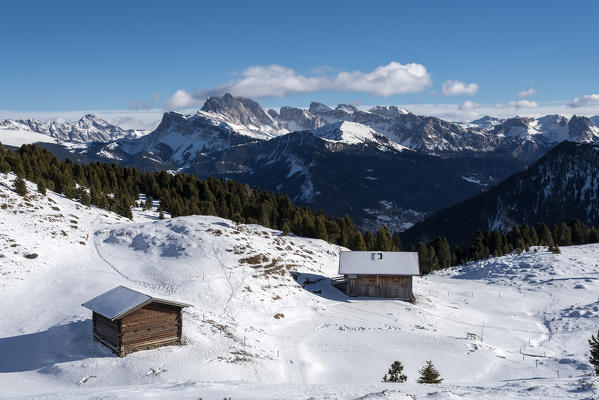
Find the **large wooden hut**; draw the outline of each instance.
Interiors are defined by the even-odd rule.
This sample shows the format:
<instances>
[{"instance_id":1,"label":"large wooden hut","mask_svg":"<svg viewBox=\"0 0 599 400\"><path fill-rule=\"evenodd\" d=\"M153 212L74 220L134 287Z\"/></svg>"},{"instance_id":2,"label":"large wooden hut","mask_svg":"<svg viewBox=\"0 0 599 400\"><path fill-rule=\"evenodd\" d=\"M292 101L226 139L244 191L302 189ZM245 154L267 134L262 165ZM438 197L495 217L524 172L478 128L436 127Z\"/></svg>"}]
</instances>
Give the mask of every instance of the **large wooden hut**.
<instances>
[{"instance_id":1,"label":"large wooden hut","mask_svg":"<svg viewBox=\"0 0 599 400\"><path fill-rule=\"evenodd\" d=\"M182 308L191 306L188 304L156 298L123 286L119 286L82 304L93 312L93 337L100 342L108 347L116 354L121 357L135 351L153 348L166 345L183 344L182 329Z\"/></svg>"},{"instance_id":2,"label":"large wooden hut","mask_svg":"<svg viewBox=\"0 0 599 400\"><path fill-rule=\"evenodd\" d=\"M335 285L344 288L346 295L354 297L368 297L395 298L410 301L414 299L412 288L412 277L420 275L418 257L418 252L384 252L362 251L341 251L339 261L339 274L343 275L343 279Z\"/></svg>"}]
</instances>

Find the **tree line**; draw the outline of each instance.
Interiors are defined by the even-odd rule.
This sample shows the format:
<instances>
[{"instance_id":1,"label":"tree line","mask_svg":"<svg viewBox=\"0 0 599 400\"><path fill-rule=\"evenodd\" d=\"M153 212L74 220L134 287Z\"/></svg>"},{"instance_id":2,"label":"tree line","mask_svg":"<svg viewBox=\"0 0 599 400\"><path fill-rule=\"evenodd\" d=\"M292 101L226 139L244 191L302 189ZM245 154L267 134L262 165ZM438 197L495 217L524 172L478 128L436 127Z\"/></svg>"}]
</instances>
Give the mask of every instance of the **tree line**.
<instances>
[{"instance_id":1,"label":"tree line","mask_svg":"<svg viewBox=\"0 0 599 400\"><path fill-rule=\"evenodd\" d=\"M287 195L277 194L244 184L224 179L200 179L190 174L161 172L143 172L137 168L125 167L112 163L101 163L79 164L67 159L60 161L49 151L34 144L21 146L18 150L9 150L0 145L0 173L14 172L18 177L14 187L21 195L26 190L23 179L36 183L40 193L50 190L88 206L93 205L131 218L131 208L143 192L148 198L147 204L151 204L151 199L160 200L159 213L168 212L173 217L192 215L212 215L228 219L238 223L257 224L284 232L320 239L357 251L402 251L402 244L398 233L392 234L385 225L373 233L368 231L361 233L349 216L338 218L325 215L324 210L317 211L293 204ZM559 251L559 246L599 242L599 231L594 227L588 227L579 220L550 226L540 223L532 227L526 225L516 226L505 234L498 231L477 232L471 245L451 245L445 237L440 236L428 243L421 242L407 246L406 250L419 252L420 272L425 275L431 271L517 251L526 251L532 246L549 246L555 251Z\"/></svg>"},{"instance_id":2,"label":"tree line","mask_svg":"<svg viewBox=\"0 0 599 400\"><path fill-rule=\"evenodd\" d=\"M160 212L168 212L173 217L192 215L213 215L232 220L238 223L256 224L294 234L325 240L355 250L400 251L402 246L398 235L392 235L385 226L374 233L359 231L349 216L338 218L327 216L324 212L294 205L287 195L266 191L230 180L220 179L200 179L190 174L161 172L143 172L137 168L125 167L112 163L93 162L88 164L75 163L68 159L60 161L49 151L34 144L24 145L15 150L8 150L0 145L0 173L14 172L18 178L17 182L22 192L24 186L20 180L26 179L37 184L40 192L51 190L86 205L93 205L131 218L131 207L138 201L140 192L152 199L160 200Z\"/></svg>"},{"instance_id":3,"label":"tree line","mask_svg":"<svg viewBox=\"0 0 599 400\"><path fill-rule=\"evenodd\" d=\"M599 230L594 227L589 227L579 220L573 220L559 224L552 224L550 227L544 223L538 223L534 226L522 225L516 225L505 234L497 230L476 233L473 242L469 245L455 245L451 246L445 237L438 237L427 245L422 242L409 246L410 251L417 251L419 255L421 273L426 274L432 271L458 265L462 265L470 261L475 261L492 257L497 257L515 252L529 251L531 246L546 246L552 251L556 253L560 252L559 246L564 246L599 243Z\"/></svg>"}]
</instances>

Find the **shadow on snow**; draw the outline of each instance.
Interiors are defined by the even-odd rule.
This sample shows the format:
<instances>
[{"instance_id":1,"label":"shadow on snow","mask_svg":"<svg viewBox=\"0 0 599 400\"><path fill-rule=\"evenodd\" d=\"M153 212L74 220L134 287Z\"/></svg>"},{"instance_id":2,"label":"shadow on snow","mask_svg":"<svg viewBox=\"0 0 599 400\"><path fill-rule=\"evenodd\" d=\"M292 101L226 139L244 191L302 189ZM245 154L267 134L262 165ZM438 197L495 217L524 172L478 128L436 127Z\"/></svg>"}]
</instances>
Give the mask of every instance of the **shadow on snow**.
<instances>
[{"instance_id":1,"label":"shadow on snow","mask_svg":"<svg viewBox=\"0 0 599 400\"><path fill-rule=\"evenodd\" d=\"M92 339L92 323L91 319L54 326L45 331L10 337L0 338L0 373L4 373L28 371L48 367L61 362L75 361L93 357L110 357L114 355L100 344Z\"/></svg>"},{"instance_id":2,"label":"shadow on snow","mask_svg":"<svg viewBox=\"0 0 599 400\"><path fill-rule=\"evenodd\" d=\"M332 281L330 277L323 276L318 274L297 272L293 272L292 274L296 282L305 290L324 298L335 301L345 302L349 302L348 297L341 291L332 285Z\"/></svg>"}]
</instances>

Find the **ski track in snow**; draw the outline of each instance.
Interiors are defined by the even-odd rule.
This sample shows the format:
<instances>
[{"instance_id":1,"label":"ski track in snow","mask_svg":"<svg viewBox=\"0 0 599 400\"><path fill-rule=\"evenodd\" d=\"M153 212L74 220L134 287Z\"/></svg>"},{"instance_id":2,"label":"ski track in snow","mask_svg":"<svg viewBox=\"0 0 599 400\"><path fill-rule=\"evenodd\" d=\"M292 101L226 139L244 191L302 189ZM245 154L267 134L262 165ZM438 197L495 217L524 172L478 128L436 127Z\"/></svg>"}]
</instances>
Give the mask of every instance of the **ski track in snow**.
<instances>
[{"instance_id":1,"label":"ski track in snow","mask_svg":"<svg viewBox=\"0 0 599 400\"><path fill-rule=\"evenodd\" d=\"M128 221L103 210L83 207L49 191L47 199L35 194L35 187L29 183L30 199L20 198L10 189L14 175L0 175L0 399L111 399L115 398L248 399L411 399L459 399L576 398L597 396L596 388L584 393L576 390L577 382L589 369L587 340L599 325L599 245L563 247L560 256L543 250L481 261L414 279L415 305L394 300L348 298L330 285L330 277L336 275L338 247L319 240L287 236L256 225L237 225L221 218L202 216L158 220L155 211L134 210L134 221ZM184 334L189 344L134 353L122 359L114 356L91 338L90 314L80 303L121 283L158 296L189 302L195 307L184 310ZM418 369L431 358L445 379L442 385L429 386L414 384ZM403 362L409 382L398 385L380 383L381 378L395 359ZM483 336L484 342L465 339L467 332ZM267 258L256 264L244 260L259 256ZM36 259L25 259L24 254L40 254Z\"/></svg>"}]
</instances>

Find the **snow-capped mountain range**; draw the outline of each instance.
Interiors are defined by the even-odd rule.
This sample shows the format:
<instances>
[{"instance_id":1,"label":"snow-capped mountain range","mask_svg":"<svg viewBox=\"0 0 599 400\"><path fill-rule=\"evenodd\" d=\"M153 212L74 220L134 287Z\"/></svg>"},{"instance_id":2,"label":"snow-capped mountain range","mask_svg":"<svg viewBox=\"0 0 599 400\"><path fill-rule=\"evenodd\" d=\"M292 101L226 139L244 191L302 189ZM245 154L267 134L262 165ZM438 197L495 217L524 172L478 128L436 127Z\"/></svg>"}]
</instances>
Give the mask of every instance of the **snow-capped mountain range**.
<instances>
[{"instance_id":1,"label":"snow-capped mountain range","mask_svg":"<svg viewBox=\"0 0 599 400\"><path fill-rule=\"evenodd\" d=\"M0 121L0 130L8 132L13 131L31 132L46 135L59 141L75 143L98 142L106 142L117 139L127 137L131 138L143 135L144 131L132 130L126 130L118 126L111 124L95 115L91 114L87 114L77 121L68 122L62 121L40 121L32 119L16 120L6 119ZM0 132L0 142L3 135Z\"/></svg>"},{"instance_id":2,"label":"snow-capped mountain range","mask_svg":"<svg viewBox=\"0 0 599 400\"><path fill-rule=\"evenodd\" d=\"M450 122L434 117L416 115L398 106L376 106L366 110L361 110L352 105L340 104L334 108L313 101L307 109L285 106L278 111L271 109L266 111L255 101L226 94L221 97L209 98L195 115L174 117L175 113L167 113L154 135L142 140L146 145L129 147L131 150L152 151L150 143L167 145L171 150L178 165L202 152L219 150L253 140L268 140L297 131L312 131L316 136L341 126L346 135L338 141L348 144L355 144L373 141L373 136L379 138L383 136L401 149L405 148L422 153L447 157L466 154L500 152L528 163L535 160L559 142L566 140L581 142L599 142L598 116L590 118L574 116L570 118L556 115L550 115L538 118L515 117L503 120L491 117L486 117L464 124ZM186 133L188 140L181 141L174 137L171 142L163 137L166 130ZM371 132L364 137L360 132Z\"/></svg>"},{"instance_id":3,"label":"snow-capped mountain range","mask_svg":"<svg viewBox=\"0 0 599 400\"><path fill-rule=\"evenodd\" d=\"M251 183L264 189L286 193L297 203L323 209L333 215L350 214L360 226L372 228L386 223L392 230L403 230L434 212L471 197L526 167L564 140L599 144L599 117L567 117L552 115L536 118L515 117L503 120L488 116L468 123L455 123L428 116L418 116L398 106L377 106L364 110L348 104L340 104L334 108L313 101L307 109L285 106L277 110L267 110L251 99L226 95L207 99L201 110L189 115L168 111L155 130L143 136L117 127L90 115L71 123L43 123L31 120L0 122L0 143L4 133L26 130L31 134L54 138L59 142L42 144L60 157L69 157L76 161L107 161L149 170L167 169L193 173L200 177L218 177Z\"/></svg>"},{"instance_id":4,"label":"snow-capped mountain range","mask_svg":"<svg viewBox=\"0 0 599 400\"><path fill-rule=\"evenodd\" d=\"M501 119L488 116L466 123L455 123L428 116L418 116L398 106L375 106L363 111L352 105L340 104L335 108L313 101L307 109L285 106L277 110L264 110L260 104L250 99L226 94L221 97L210 97L201 109L191 116L168 111L158 126L149 137L141 139L143 132L123 129L90 114L83 116L80 120L71 122L56 121L46 122L29 119L0 121L0 130L27 130L46 135L64 142L119 142L103 153L108 154L116 148L130 155L142 152L170 153L175 164L184 164L198 154L225 148L257 140L267 140L297 131L311 131L318 136L340 128L346 133L335 140L349 144L378 141L384 136L399 149L405 148L432 155L454 156L458 153L486 153L495 151L506 152L516 158L529 162L539 157L556 144L564 140L599 143L599 116L589 117L549 115L540 118L520 117Z\"/></svg>"}]
</instances>

